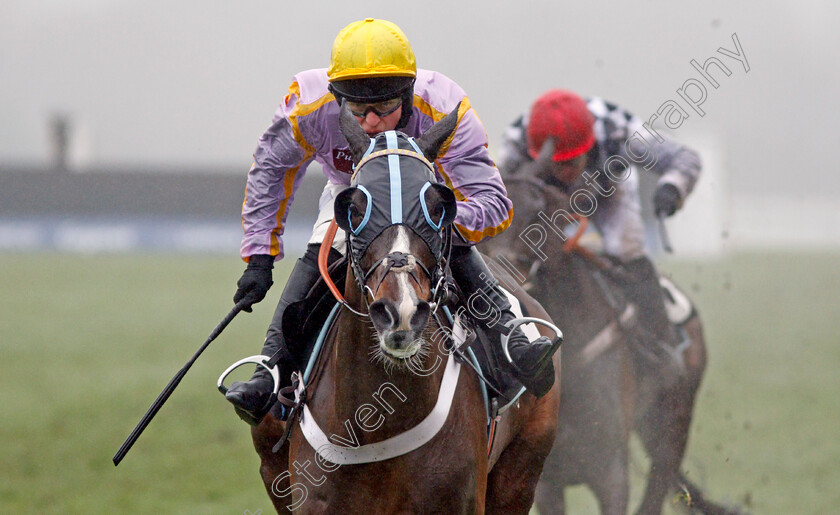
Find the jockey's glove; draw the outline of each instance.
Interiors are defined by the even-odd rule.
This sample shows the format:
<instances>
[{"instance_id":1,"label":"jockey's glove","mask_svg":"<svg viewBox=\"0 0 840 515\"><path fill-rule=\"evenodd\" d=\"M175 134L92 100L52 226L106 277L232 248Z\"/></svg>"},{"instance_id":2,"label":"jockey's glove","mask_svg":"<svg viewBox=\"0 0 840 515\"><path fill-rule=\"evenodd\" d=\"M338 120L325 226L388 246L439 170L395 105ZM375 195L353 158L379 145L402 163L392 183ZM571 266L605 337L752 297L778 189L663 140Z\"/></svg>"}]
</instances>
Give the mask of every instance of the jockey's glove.
<instances>
[{"instance_id":1,"label":"jockey's glove","mask_svg":"<svg viewBox=\"0 0 840 515\"><path fill-rule=\"evenodd\" d=\"M655 213L658 216L663 215L667 217L673 215L680 206L681 200L681 196L677 188L673 184L664 183L657 188L654 195L653 201Z\"/></svg>"},{"instance_id":2,"label":"jockey's glove","mask_svg":"<svg viewBox=\"0 0 840 515\"><path fill-rule=\"evenodd\" d=\"M254 255L249 257L249 262L243 274L236 284L238 288L233 298L234 304L244 300L243 307L243 311L248 312L252 312L252 305L257 303L264 299L273 282L272 277L272 273L274 257L269 255Z\"/></svg>"}]
</instances>

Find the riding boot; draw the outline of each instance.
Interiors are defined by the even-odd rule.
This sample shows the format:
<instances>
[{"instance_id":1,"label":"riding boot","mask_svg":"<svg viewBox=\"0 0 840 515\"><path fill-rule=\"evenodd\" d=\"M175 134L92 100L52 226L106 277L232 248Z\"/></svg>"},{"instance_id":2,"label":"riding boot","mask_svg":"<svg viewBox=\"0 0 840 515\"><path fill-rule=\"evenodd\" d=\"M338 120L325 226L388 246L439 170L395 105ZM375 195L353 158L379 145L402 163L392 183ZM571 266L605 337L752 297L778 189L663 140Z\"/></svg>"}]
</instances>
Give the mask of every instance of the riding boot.
<instances>
[{"instance_id":1,"label":"riding boot","mask_svg":"<svg viewBox=\"0 0 840 515\"><path fill-rule=\"evenodd\" d=\"M667 382L671 382L681 373L683 366L682 358L677 348L681 340L675 328L669 319L665 307L664 298L658 275L652 262L646 257L640 257L624 263L625 269L628 273L629 277L624 287L629 299L638 305L639 325L646 336L642 339L648 342L642 349L645 353L651 356L653 363L661 363L657 368Z\"/></svg>"},{"instance_id":2,"label":"riding boot","mask_svg":"<svg viewBox=\"0 0 840 515\"><path fill-rule=\"evenodd\" d=\"M264 346L260 353L276 362L279 372L281 389L292 384L291 376L305 357L297 355L304 351L283 338L282 329L283 316L287 307L296 302L303 300L319 278L320 274L317 264L317 256L320 248L320 244L311 244L302 258L298 259L288 279L268 329ZM245 382L233 382L225 395L226 399L233 404L236 412L242 419L252 425L257 425L274 404L270 402L274 384L270 373L263 366L258 366L251 379ZM282 415L283 420L287 416L288 410L284 409Z\"/></svg>"},{"instance_id":3,"label":"riding boot","mask_svg":"<svg viewBox=\"0 0 840 515\"><path fill-rule=\"evenodd\" d=\"M473 319L491 334L497 336L496 340L501 345L501 335L510 333L508 337L508 351L513 362L509 364L517 379L537 397L541 397L550 390L555 380L555 375L552 357L559 344L559 340L555 346L549 338L543 337L531 342L519 327L512 331L504 324L518 317L512 312L510 302L477 250L472 247L454 246L452 250L450 266L454 279L468 299L467 303ZM479 298L487 309L477 308L473 301ZM482 313L472 312L474 307L476 311L482 310Z\"/></svg>"}]
</instances>

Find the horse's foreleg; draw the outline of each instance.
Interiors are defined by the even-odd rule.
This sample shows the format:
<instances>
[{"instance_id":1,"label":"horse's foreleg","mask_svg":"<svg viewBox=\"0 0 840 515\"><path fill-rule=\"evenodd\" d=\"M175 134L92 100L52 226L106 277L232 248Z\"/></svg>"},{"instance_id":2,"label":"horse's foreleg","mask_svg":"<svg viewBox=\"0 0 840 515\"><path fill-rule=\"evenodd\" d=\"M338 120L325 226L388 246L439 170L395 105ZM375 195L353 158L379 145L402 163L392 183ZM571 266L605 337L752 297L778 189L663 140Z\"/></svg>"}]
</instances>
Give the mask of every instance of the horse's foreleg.
<instances>
[{"instance_id":1,"label":"horse's foreleg","mask_svg":"<svg viewBox=\"0 0 840 515\"><path fill-rule=\"evenodd\" d=\"M557 432L557 414L559 407L559 381L546 395L535 401L522 424L521 430L515 435L500 456L488 478L487 493L487 513L528 514L533 503L536 488L545 461L551 450Z\"/></svg>"},{"instance_id":2,"label":"horse's foreleg","mask_svg":"<svg viewBox=\"0 0 840 515\"><path fill-rule=\"evenodd\" d=\"M693 398L687 394L683 385L677 385L649 408L643 417L638 432L640 438L650 458L650 470L643 500L637 512L639 514L657 514L661 512L663 502L669 491L674 487L685 450L689 431Z\"/></svg>"},{"instance_id":3,"label":"horse's foreleg","mask_svg":"<svg viewBox=\"0 0 840 515\"><path fill-rule=\"evenodd\" d=\"M651 467L643 500L637 513L642 514L659 514L667 494L677 486L677 480L687 444L695 399L705 366L705 349L699 320L697 316L686 324L686 329L692 341L685 354L687 368L685 376L673 387L662 395L641 418L638 433L651 459Z\"/></svg>"},{"instance_id":4,"label":"horse's foreleg","mask_svg":"<svg viewBox=\"0 0 840 515\"><path fill-rule=\"evenodd\" d=\"M606 515L626 515L629 502L628 454L625 447L623 452L614 455L604 471L604 476L597 481L589 481L588 485L593 492L599 503L601 514Z\"/></svg>"},{"instance_id":5,"label":"horse's foreleg","mask_svg":"<svg viewBox=\"0 0 840 515\"><path fill-rule=\"evenodd\" d=\"M285 427L285 423L278 420L269 413L258 426L251 428L252 439L257 453L261 460L259 471L268 495L278 513L288 513L288 507L291 503L290 497L282 498L283 493L291 493L288 471L288 457L289 447L288 442L275 453L272 449L283 434Z\"/></svg>"},{"instance_id":6,"label":"horse's foreleg","mask_svg":"<svg viewBox=\"0 0 840 515\"><path fill-rule=\"evenodd\" d=\"M562 485L553 484L544 478L541 478L536 488L535 501L535 505L540 515L565 515L565 506L564 493Z\"/></svg>"}]
</instances>

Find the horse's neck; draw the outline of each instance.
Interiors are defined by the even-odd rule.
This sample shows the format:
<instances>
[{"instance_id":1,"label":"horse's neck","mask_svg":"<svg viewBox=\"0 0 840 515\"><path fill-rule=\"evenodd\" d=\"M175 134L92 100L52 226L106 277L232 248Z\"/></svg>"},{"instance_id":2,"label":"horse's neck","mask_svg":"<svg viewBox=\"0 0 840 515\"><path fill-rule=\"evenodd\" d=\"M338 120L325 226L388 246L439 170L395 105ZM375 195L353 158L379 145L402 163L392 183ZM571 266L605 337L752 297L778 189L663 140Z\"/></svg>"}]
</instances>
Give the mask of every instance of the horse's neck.
<instances>
[{"instance_id":1,"label":"horse's neck","mask_svg":"<svg viewBox=\"0 0 840 515\"><path fill-rule=\"evenodd\" d=\"M607 324L615 319L616 313L606 296L605 287L616 293L612 280L602 274L604 281L601 285L595 277L596 270L594 265L588 262L586 257L575 253L560 252L559 259L547 260L548 266L540 271L537 283L542 291L534 296L545 305L549 304L549 312L561 314L559 322L573 331L579 331L581 336L587 337L599 331Z\"/></svg>"}]
</instances>

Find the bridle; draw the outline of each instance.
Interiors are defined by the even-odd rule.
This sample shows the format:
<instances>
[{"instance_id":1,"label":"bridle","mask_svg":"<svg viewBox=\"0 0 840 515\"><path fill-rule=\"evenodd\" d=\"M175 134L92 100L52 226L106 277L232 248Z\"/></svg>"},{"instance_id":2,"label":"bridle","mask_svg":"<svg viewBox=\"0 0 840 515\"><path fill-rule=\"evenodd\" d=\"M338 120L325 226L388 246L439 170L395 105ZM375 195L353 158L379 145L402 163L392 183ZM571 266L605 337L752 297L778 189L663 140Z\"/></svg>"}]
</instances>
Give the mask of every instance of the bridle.
<instances>
[{"instance_id":1,"label":"bridle","mask_svg":"<svg viewBox=\"0 0 840 515\"><path fill-rule=\"evenodd\" d=\"M444 246L440 257L436 258L431 270L412 254L398 251L392 252L379 259L368 269L364 270L350 247L350 238L347 239L347 254L352 272L362 293L367 313L362 313L350 307L345 302L345 306L358 315L368 316L371 299L375 299L376 294L389 273L393 272L402 273L408 273L418 286L422 286L420 280L415 272L418 267L430 281L432 298L429 302L434 312L448 294L448 285L446 281L446 270L451 252L452 236L452 226L444 228ZM373 288L367 284L373 274L381 268L385 269Z\"/></svg>"},{"instance_id":2,"label":"bridle","mask_svg":"<svg viewBox=\"0 0 840 515\"><path fill-rule=\"evenodd\" d=\"M365 186L360 184L356 187L366 195L368 204L362 221L355 228L350 221L347 227L346 254L349 265L363 298L364 310L355 309L346 302L332 283L326 270L326 257L337 229L335 220L332 221L321 247L319 258L319 266L321 273L337 300L347 309L359 316L369 317L369 307L389 273L407 273L417 285L422 286L416 270L420 269L430 282L432 298L429 302L434 312L448 296L449 292L446 277L446 269L450 259L453 235L453 224L443 225L443 213L437 225L431 218L424 194L431 185L429 181L419 190L419 199L426 222L415 220L415 223L427 224L422 231L411 226L400 220L380 229L379 233L369 240L371 242L389 227L402 224L407 230L417 233L428 247L435 261L430 268L413 254L400 251L392 252L377 260L366 270L360 265L364 254L353 250L352 239L358 235L367 224L370 216L373 197ZM399 156L409 157L422 163L430 177L434 177L434 167L424 156L412 138L406 138L412 149L390 147L385 149L374 151L374 140L355 168L351 181L356 179L363 167L374 160L382 158L390 160ZM429 241L429 228L442 239L442 244L436 253ZM368 284L372 276L379 270L383 271L373 288ZM347 215L349 222L350 216L349 205ZM365 253L370 247L364 249Z\"/></svg>"}]
</instances>

